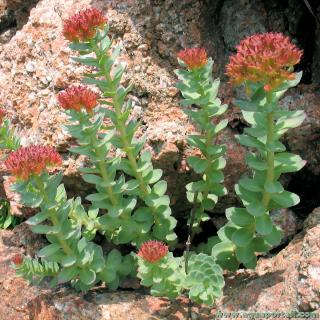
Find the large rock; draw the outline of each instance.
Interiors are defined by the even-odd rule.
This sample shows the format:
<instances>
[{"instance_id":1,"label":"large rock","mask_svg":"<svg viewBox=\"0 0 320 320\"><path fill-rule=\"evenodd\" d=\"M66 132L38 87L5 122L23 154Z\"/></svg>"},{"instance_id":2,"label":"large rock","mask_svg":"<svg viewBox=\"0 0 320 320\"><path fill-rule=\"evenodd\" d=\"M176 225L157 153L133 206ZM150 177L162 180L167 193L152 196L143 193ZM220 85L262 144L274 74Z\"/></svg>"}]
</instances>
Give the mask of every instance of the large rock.
<instances>
[{"instance_id":1,"label":"large rock","mask_svg":"<svg viewBox=\"0 0 320 320\"><path fill-rule=\"evenodd\" d=\"M147 148L151 149L156 167L164 168L164 176L167 181L174 211L183 214L188 207L183 186L196 177L186 165L186 156L192 152L185 143L186 135L196 130L183 113L179 105L179 95L174 86L176 81L173 71L174 67L167 61L167 57L174 64L177 51L185 46L200 44L199 31L200 2L186 1L181 2L167 1L163 4L155 7L150 2L132 1L81 1L77 0L57 1L41 0L31 12L28 23L6 44L1 47L0 62L0 102L8 111L15 128L19 131L23 145L44 143L54 145L63 155L65 160L63 165L66 187L72 197L76 194L85 195L89 190L90 186L82 181L77 169L84 163L84 158L68 154L67 148L73 141L62 131L61 126L67 120L57 104L55 95L70 84L79 82L83 73L87 69L71 61L71 52L61 34L62 19L89 5L93 5L101 9L107 14L111 27L111 32L123 43L124 49L121 59L127 61L128 69L124 81L132 81L134 85L131 97L134 102L133 114L142 124L139 134L145 133L148 137ZM231 194L223 199L218 208L220 212L235 201L233 186L245 168L243 164L244 151L235 141L232 128L228 128L220 140L228 145L228 165L226 171L226 184ZM147 13L151 14L156 19L150 19Z\"/></svg>"},{"instance_id":2,"label":"large rock","mask_svg":"<svg viewBox=\"0 0 320 320\"><path fill-rule=\"evenodd\" d=\"M71 288L61 287L51 290L44 286L30 286L22 279L14 277L14 272L10 266L10 261L15 255L24 252L26 245L33 248L37 247L38 240L29 236L27 231L0 231L0 294L2 301L0 305L0 319L4 318L12 320L58 320L62 319L75 320L118 320L129 319L133 320L162 319L187 319L188 309L187 299L182 297L176 301L170 302L164 298L159 298L148 296L147 291L139 290L133 292L123 291L111 292L104 288L98 288L85 294L76 293ZM226 274L226 284L223 298L217 301L217 307L212 309L197 305L192 307L192 319L211 319L216 312L289 312L293 311L308 312L320 312L320 210L318 207L309 217L305 223L305 230L296 236L289 245L277 254L261 258L255 271L240 270L234 274ZM23 239L29 239L24 243L18 242L24 232Z\"/></svg>"},{"instance_id":3,"label":"large rock","mask_svg":"<svg viewBox=\"0 0 320 320\"><path fill-rule=\"evenodd\" d=\"M290 110L304 110L306 114L306 118L302 124L298 128L292 129L286 134L285 139L290 151L300 155L303 159L307 161L306 167L313 175L318 176L320 173L320 147L319 143L320 135L320 90L319 86L313 85L302 85L294 90L290 89L281 101L283 108Z\"/></svg>"},{"instance_id":4,"label":"large rock","mask_svg":"<svg viewBox=\"0 0 320 320\"><path fill-rule=\"evenodd\" d=\"M139 134L145 133L148 137L147 146L152 151L155 165L164 169L164 176L168 183L168 191L172 199L172 204L175 214L184 216L189 207L185 197L185 184L197 178L186 165L186 157L193 152L185 143L185 136L196 130L179 107L179 95L174 86L176 80L173 71L176 65L176 52L183 47L205 44L213 57L217 60L215 68L218 74L223 74L225 64L232 48L243 36L247 35L245 25L254 22L250 32L269 30L283 31L282 13L286 12L286 16L290 16L289 31L296 35L299 17L294 8L294 0L290 0L290 6L286 9L274 0L267 5L257 0L208 2L186 0L177 2L168 0L155 5L149 1L132 0L128 1L115 0L107 2L100 0L76 0L58 1L41 0L32 10L28 21L9 42L1 46L0 63L0 102L8 111L15 128L19 131L22 138L22 144L41 143L54 145L64 156L64 181L70 196L87 194L91 186L83 182L78 172L78 168L85 163L85 158L68 154L67 148L73 141L60 129L67 119L56 103L56 94L71 83L78 83L85 69L69 59L72 54L61 34L62 19L89 5L95 6L103 10L108 16L113 34L123 43L124 49L121 59L127 61L128 69L124 82L132 81L134 85L131 97L134 103L133 115L142 122ZM296 107L302 102L308 114L308 118L303 127L290 133L287 140L290 148L308 160L308 166L313 174L319 174L319 156L317 140L319 123L318 102L314 87L306 87L302 89L292 89L284 104ZM233 190L234 185L246 170L244 159L245 150L235 142L234 134L241 132L242 125L238 110L231 107L228 116L230 122L229 126L217 140L228 145L227 166L225 170L226 184L229 194L221 199L215 211L223 213L226 207L237 204L238 200ZM231 104L234 93L227 85L222 85L220 96L224 101ZM9 5L17 11L19 1L12 1ZM270 18L277 16L278 22ZM210 16L214 20L209 23ZM214 30L211 23L216 24Z\"/></svg>"}]
</instances>

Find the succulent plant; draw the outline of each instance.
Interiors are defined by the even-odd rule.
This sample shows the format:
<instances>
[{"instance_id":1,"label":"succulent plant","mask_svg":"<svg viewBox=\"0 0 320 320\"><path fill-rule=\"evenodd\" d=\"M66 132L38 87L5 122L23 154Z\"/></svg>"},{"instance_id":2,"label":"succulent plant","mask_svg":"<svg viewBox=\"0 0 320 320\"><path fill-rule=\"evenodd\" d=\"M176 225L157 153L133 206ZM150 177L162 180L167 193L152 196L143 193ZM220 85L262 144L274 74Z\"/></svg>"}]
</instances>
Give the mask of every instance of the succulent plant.
<instances>
[{"instance_id":1,"label":"succulent plant","mask_svg":"<svg viewBox=\"0 0 320 320\"><path fill-rule=\"evenodd\" d=\"M219 230L218 235L221 241L213 247L212 253L223 268L234 270L237 269L240 262L249 268L255 268L257 260L256 255L260 252L266 252L273 246L281 242L282 232L280 228L274 225L269 214L271 210L290 207L299 203L299 197L295 194L285 190L278 180L283 173L299 171L306 163L297 155L287 152L284 144L279 141L282 135L290 129L298 126L303 122L305 115L303 111L293 111L283 110L278 102L287 89L297 85L301 78L301 73L293 73L293 66L298 63L302 54L290 41L287 37L277 33L268 33L248 37L239 44L237 54L231 57L227 70L232 82L236 84L245 83L249 100L236 100L235 104L240 108L244 118L249 125L242 135L237 136L238 142L250 149L245 158L252 174L241 179L235 187L236 192L245 208L230 208L225 212L229 222Z\"/></svg>"}]
</instances>

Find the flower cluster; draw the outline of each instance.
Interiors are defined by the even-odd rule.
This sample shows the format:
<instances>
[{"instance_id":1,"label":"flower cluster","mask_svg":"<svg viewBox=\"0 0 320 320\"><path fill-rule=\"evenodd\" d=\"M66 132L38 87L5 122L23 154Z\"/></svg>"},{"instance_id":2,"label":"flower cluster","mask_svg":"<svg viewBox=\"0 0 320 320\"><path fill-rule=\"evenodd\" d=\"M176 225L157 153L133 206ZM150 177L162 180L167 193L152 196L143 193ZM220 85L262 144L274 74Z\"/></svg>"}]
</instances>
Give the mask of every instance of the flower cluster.
<instances>
[{"instance_id":1,"label":"flower cluster","mask_svg":"<svg viewBox=\"0 0 320 320\"><path fill-rule=\"evenodd\" d=\"M27 180L30 176L35 175L39 175L49 167L52 166L60 166L62 163L62 159L60 155L56 152L54 148L47 146L34 145L27 147L21 147L17 150L11 153L10 154L4 163L5 168L13 175L17 178L23 180Z\"/></svg>"},{"instance_id":2,"label":"flower cluster","mask_svg":"<svg viewBox=\"0 0 320 320\"><path fill-rule=\"evenodd\" d=\"M97 104L98 95L93 91L83 86L72 86L59 93L57 98L62 108L67 109L72 109L76 111L80 111L84 107L89 114L92 110Z\"/></svg>"},{"instance_id":3,"label":"flower cluster","mask_svg":"<svg viewBox=\"0 0 320 320\"><path fill-rule=\"evenodd\" d=\"M204 48L190 48L183 50L178 53L178 58L184 62L189 70L193 70L198 69L204 67L207 63L207 54Z\"/></svg>"},{"instance_id":4,"label":"flower cluster","mask_svg":"<svg viewBox=\"0 0 320 320\"><path fill-rule=\"evenodd\" d=\"M150 263L155 263L157 262L167 255L168 251L168 246L161 242L159 241L151 240L142 244L139 251L137 255Z\"/></svg>"},{"instance_id":5,"label":"flower cluster","mask_svg":"<svg viewBox=\"0 0 320 320\"><path fill-rule=\"evenodd\" d=\"M104 16L102 12L94 8L88 8L81 11L72 16L68 19L64 21L63 30L63 34L66 39L72 42L78 42L87 41L93 38L96 34L97 29L103 28L107 21L106 17Z\"/></svg>"},{"instance_id":6,"label":"flower cluster","mask_svg":"<svg viewBox=\"0 0 320 320\"><path fill-rule=\"evenodd\" d=\"M265 33L250 36L240 42L240 43L237 47L237 53L230 57L230 62L227 67L227 75L230 77L232 84L239 85L246 82L259 82L264 84L264 90L269 91L275 89L285 81L294 79L293 66L300 62L302 51L297 48L290 40L289 38L280 33Z\"/></svg>"},{"instance_id":7,"label":"flower cluster","mask_svg":"<svg viewBox=\"0 0 320 320\"><path fill-rule=\"evenodd\" d=\"M4 118L6 115L6 111L2 108L0 108L0 125L2 125Z\"/></svg>"}]
</instances>

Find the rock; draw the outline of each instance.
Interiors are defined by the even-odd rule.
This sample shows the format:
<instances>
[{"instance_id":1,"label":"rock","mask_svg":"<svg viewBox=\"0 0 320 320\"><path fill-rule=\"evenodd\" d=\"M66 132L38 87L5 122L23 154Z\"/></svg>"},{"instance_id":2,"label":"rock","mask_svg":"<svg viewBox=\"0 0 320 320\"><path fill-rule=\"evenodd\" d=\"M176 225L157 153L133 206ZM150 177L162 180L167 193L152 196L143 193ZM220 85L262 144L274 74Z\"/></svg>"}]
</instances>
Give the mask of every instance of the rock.
<instances>
[{"instance_id":1,"label":"rock","mask_svg":"<svg viewBox=\"0 0 320 320\"><path fill-rule=\"evenodd\" d=\"M207 45L209 52L217 60L215 68L219 71L228 58L223 49L223 43L219 45L222 36L227 52L245 35L233 30L245 30L242 17L247 16L248 21L254 20L255 32L267 27L270 23L270 15L274 12L282 12L283 8L274 2L264 6L257 0L237 2L223 1L220 15L213 14L220 8L215 4L205 4L197 1L167 2L155 7L149 3L113 1L108 4L100 0L91 3L106 12L111 25L111 32L122 40L124 49L121 59L127 63L128 67L124 82L131 81L134 85L132 94L141 105L136 107L133 113L143 124L138 135L146 133L148 137L146 148L153 150L155 165L163 169L174 211L177 216L184 215L189 206L185 197L185 184L197 178L186 165L186 157L196 151L189 149L185 142L186 135L196 130L179 107L179 94L174 85L176 81L173 71L176 65L176 52L187 46L201 44L201 34L203 30L203 42L210 38ZM90 1L69 0L63 3L56 0L54 6L50 0L41 0L31 12L28 23L4 46L0 56L0 83L4 89L0 92L0 103L6 106L16 128L20 134L23 145L44 143L54 145L64 155L64 180L67 190L72 191L72 195L78 194L85 195L90 186L82 181L77 170L85 159L69 154L67 150L72 140L62 131L61 126L67 119L58 106L55 97L58 91L66 87L71 83L79 83L86 68L74 63L70 58L71 52L61 34L61 19L88 5ZM294 152L300 153L307 161L312 173L317 174L319 167L319 153L317 149L319 115L317 111L317 93L313 93L315 87L302 86L301 89L292 89L283 104L294 108L303 103L308 114L308 118L304 125L288 135L287 143ZM246 151L234 140L234 134L239 132L239 110L233 108L231 102L235 92L222 83L219 96L230 105L228 116L231 124L218 139L218 143L226 143L228 151L226 156L225 183L229 193L226 197L221 198L214 212L223 213L227 207L238 204L239 200L234 193L234 185L247 169L243 160ZM163 53L169 55L169 62L162 59L153 44L161 42ZM209 16L214 18L214 22L219 28L211 29L210 25L205 24ZM236 19L232 19L232 12L237 13ZM148 19L148 14L156 20ZM224 31L219 34L220 26ZM243 27L236 28L237 23ZM130 9L130 20L127 13ZM213 46L212 39L217 43Z\"/></svg>"},{"instance_id":2,"label":"rock","mask_svg":"<svg viewBox=\"0 0 320 320\"><path fill-rule=\"evenodd\" d=\"M282 106L286 109L291 110L304 110L306 114L306 118L300 126L294 129L289 130L285 137L285 140L291 152L298 154L305 160L307 161L306 167L313 175L320 175L320 147L318 142L320 137L319 131L320 127L320 88L315 85L310 86L300 86L295 90L289 90L286 95L281 101Z\"/></svg>"},{"instance_id":3,"label":"rock","mask_svg":"<svg viewBox=\"0 0 320 320\"><path fill-rule=\"evenodd\" d=\"M84 195L90 186L83 182L77 170L85 159L69 154L67 150L72 140L60 128L66 121L65 115L59 108L55 97L58 91L73 83L79 83L86 68L75 63L69 58L72 54L61 34L61 19L88 5L90 1L69 0L63 3L57 0L53 6L50 0L41 0L31 12L28 23L4 46L0 56L0 72L3 76L4 89L0 94L0 103L5 105L21 137L22 145L37 144L50 144L55 146L67 160L63 164L65 188L71 192L70 196L77 194ZM184 215L184 211L189 208L185 198L184 186L195 176L185 167L185 160L190 151L185 143L186 135L195 130L183 113L179 105L179 94L174 85L176 81L172 66L163 67L162 63L152 57L159 54L152 49L151 43L146 34L146 26L149 31L153 28L145 19L147 11L152 9L151 5L141 5L139 1L124 3L119 0L107 5L104 1L95 1L94 5L107 13L111 26L111 32L121 38L125 47L121 58L128 66L124 81L131 81L134 85L132 94L137 101L141 101L141 107L134 108L134 114L143 124L138 135L146 133L148 138L146 148L153 150L155 166L164 169L164 176L167 180L174 210ZM166 3L153 12L159 18L160 24L154 25L156 33L153 37L161 39L164 49L170 56L172 62L176 64L176 52L183 46L188 46L193 39L184 35L183 41L172 31L180 27L187 32L191 20L193 32L196 33L197 16L190 15L190 11L200 13L201 6L198 2L186 1L191 7L183 6L179 3ZM220 140L227 143L229 163L226 175L226 182L230 191L244 168L240 155L244 154L233 138L233 134L231 130ZM225 197L218 209L221 213L227 205L234 202L235 196L231 192L231 198ZM129 8L134 9L130 21L125 11ZM184 11L186 15L180 15L180 10ZM238 166L237 170L231 171Z\"/></svg>"},{"instance_id":4,"label":"rock","mask_svg":"<svg viewBox=\"0 0 320 320\"><path fill-rule=\"evenodd\" d=\"M320 22L319 22L317 24L315 35L315 41L314 46L315 44L315 50L313 58L312 69L312 81L315 83L320 83L320 75L318 69L319 71L320 65ZM319 20L320 21L320 13L317 14Z\"/></svg>"},{"instance_id":5,"label":"rock","mask_svg":"<svg viewBox=\"0 0 320 320\"><path fill-rule=\"evenodd\" d=\"M69 288L61 286L55 289L48 289L45 284L40 286L29 286L24 280L14 277L14 273L10 266L10 260L17 254L21 254L24 250L21 242L2 240L10 238L12 231L0 231L0 283L0 291L2 302L0 306L0 317L5 315L7 319L36 320L58 320L62 319L79 320L83 319L88 320L115 320L130 319L134 320L161 319L187 319L188 301L183 297L171 302L164 298L149 297L146 290L138 290L134 292L122 291L111 292L103 288L97 288L85 294L75 292ZM310 215L309 222L302 233L298 234L289 245L277 254L260 258L255 271L239 270L233 274L226 274L226 284L223 298L217 301L217 307L212 309L194 304L191 311L197 319L210 319L218 312L291 312L295 310L309 312L320 312L320 240L319 207Z\"/></svg>"},{"instance_id":6,"label":"rock","mask_svg":"<svg viewBox=\"0 0 320 320\"><path fill-rule=\"evenodd\" d=\"M281 242L281 243L273 248L281 246L288 243L303 227L303 222L299 216L292 210L288 209L280 209L271 211L270 216L273 223L281 228L283 232L283 236ZM228 221L225 215L214 215L211 219L213 224L216 228L218 230L225 225ZM310 217L312 216L314 215L310 215Z\"/></svg>"},{"instance_id":7,"label":"rock","mask_svg":"<svg viewBox=\"0 0 320 320\"><path fill-rule=\"evenodd\" d=\"M273 257L260 258L255 272L243 271L239 270L235 275L228 277L223 299L217 305L220 311L285 311L299 310L300 311L320 311L320 259L319 248L320 244L319 240L320 228L320 224L309 224L308 228L294 238L289 245ZM316 209L310 216L318 214L319 209Z\"/></svg>"},{"instance_id":8,"label":"rock","mask_svg":"<svg viewBox=\"0 0 320 320\"><path fill-rule=\"evenodd\" d=\"M251 34L260 33L266 32L267 14L263 5L262 2L258 1L243 0L235 2L231 0L227 0L223 2L220 14L220 25L222 28L222 34L227 50L234 51L236 45L238 45L240 41Z\"/></svg>"}]
</instances>

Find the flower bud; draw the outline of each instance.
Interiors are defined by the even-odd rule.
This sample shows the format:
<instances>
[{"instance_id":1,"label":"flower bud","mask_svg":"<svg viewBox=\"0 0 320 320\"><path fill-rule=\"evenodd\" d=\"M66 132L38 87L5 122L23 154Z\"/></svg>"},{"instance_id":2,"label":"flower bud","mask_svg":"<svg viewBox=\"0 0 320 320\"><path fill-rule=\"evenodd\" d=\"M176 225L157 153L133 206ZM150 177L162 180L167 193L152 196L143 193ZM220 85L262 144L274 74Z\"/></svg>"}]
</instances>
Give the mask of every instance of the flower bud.
<instances>
[{"instance_id":1,"label":"flower bud","mask_svg":"<svg viewBox=\"0 0 320 320\"><path fill-rule=\"evenodd\" d=\"M6 111L2 108L0 108L0 125L4 124L3 123L3 121L6 115Z\"/></svg>"},{"instance_id":2,"label":"flower bud","mask_svg":"<svg viewBox=\"0 0 320 320\"><path fill-rule=\"evenodd\" d=\"M204 48L190 48L183 50L178 53L178 58L184 62L189 70L193 70L198 69L204 67L207 63L207 54Z\"/></svg>"},{"instance_id":3,"label":"flower bud","mask_svg":"<svg viewBox=\"0 0 320 320\"><path fill-rule=\"evenodd\" d=\"M168 251L168 246L161 242L159 241L151 240L142 244L139 251L137 255L150 263L155 263L157 262L167 255Z\"/></svg>"},{"instance_id":4,"label":"flower bud","mask_svg":"<svg viewBox=\"0 0 320 320\"><path fill-rule=\"evenodd\" d=\"M62 163L62 159L60 155L55 150L55 149L49 146L32 145L27 147L21 147L17 150L10 153L4 164L5 167L12 175L21 180L27 180L33 175L39 175L43 172L47 170L48 167L55 166L60 166Z\"/></svg>"},{"instance_id":5,"label":"flower bud","mask_svg":"<svg viewBox=\"0 0 320 320\"><path fill-rule=\"evenodd\" d=\"M16 265L21 265L23 261L23 256L21 254L17 254L15 255L11 258L11 262L15 264Z\"/></svg>"},{"instance_id":6,"label":"flower bud","mask_svg":"<svg viewBox=\"0 0 320 320\"><path fill-rule=\"evenodd\" d=\"M63 34L66 39L72 42L80 42L87 41L95 37L97 30L103 28L107 21L102 12L94 8L88 8L83 10L82 10L72 16L68 19L64 21L63 26Z\"/></svg>"},{"instance_id":7,"label":"flower bud","mask_svg":"<svg viewBox=\"0 0 320 320\"><path fill-rule=\"evenodd\" d=\"M264 91L271 91L278 87L285 81L296 79L293 70L293 66L300 62L302 51L297 48L290 40L289 38L280 33L264 33L250 36L240 42L237 47L237 54L230 56L230 62L227 67L227 74L234 85L239 85L246 82L260 83L264 85Z\"/></svg>"},{"instance_id":8,"label":"flower bud","mask_svg":"<svg viewBox=\"0 0 320 320\"><path fill-rule=\"evenodd\" d=\"M97 104L98 95L93 91L86 87L82 86L72 86L59 93L57 98L62 108L67 109L72 109L76 111L79 111L83 108L87 110L88 113L92 112L92 110Z\"/></svg>"}]
</instances>

